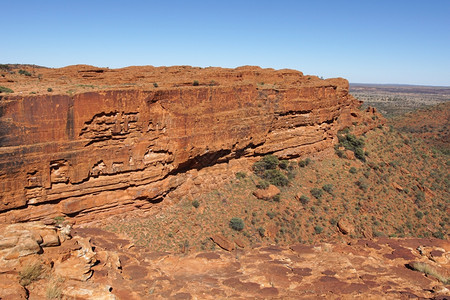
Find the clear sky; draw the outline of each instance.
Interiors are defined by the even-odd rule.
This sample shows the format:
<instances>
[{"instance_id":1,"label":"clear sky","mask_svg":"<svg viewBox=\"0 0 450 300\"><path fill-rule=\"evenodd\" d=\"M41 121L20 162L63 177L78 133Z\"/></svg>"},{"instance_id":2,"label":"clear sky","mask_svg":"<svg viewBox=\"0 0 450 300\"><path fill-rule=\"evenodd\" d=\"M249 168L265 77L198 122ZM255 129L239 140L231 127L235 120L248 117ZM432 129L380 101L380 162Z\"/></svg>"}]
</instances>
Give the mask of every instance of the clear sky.
<instances>
[{"instance_id":1,"label":"clear sky","mask_svg":"<svg viewBox=\"0 0 450 300\"><path fill-rule=\"evenodd\" d=\"M308 74L326 77L343 77L354 83L400 83L450 86L450 0L346 0L270 1L260 0L174 1L54 0L0 0L1 24L0 63L24 63L55 67L77 64L85 64L114 68L132 65L146 65L163 66L178 65L234 67L245 65L257 65L263 67L296 69Z\"/></svg>"}]
</instances>

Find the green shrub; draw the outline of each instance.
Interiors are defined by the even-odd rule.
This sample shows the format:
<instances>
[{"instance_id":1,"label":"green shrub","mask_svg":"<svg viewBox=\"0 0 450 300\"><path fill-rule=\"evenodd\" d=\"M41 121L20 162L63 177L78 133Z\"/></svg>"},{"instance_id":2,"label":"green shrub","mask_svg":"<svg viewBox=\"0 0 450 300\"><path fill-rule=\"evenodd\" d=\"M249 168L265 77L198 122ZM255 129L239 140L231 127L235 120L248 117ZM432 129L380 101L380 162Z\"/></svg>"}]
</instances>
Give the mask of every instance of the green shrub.
<instances>
[{"instance_id":1,"label":"green shrub","mask_svg":"<svg viewBox=\"0 0 450 300\"><path fill-rule=\"evenodd\" d=\"M337 155L339 158L343 158L344 156L344 152L342 150L336 149L336 151L335 151Z\"/></svg>"},{"instance_id":2,"label":"green shrub","mask_svg":"<svg viewBox=\"0 0 450 300\"><path fill-rule=\"evenodd\" d=\"M159 86L156 82L152 84L154 85L153 86L156 88Z\"/></svg>"},{"instance_id":3,"label":"green shrub","mask_svg":"<svg viewBox=\"0 0 450 300\"><path fill-rule=\"evenodd\" d=\"M355 157L359 159L364 162L365 161L366 161L365 157L366 155L363 149L361 148L356 148L354 152L355 153Z\"/></svg>"},{"instance_id":4,"label":"green shrub","mask_svg":"<svg viewBox=\"0 0 450 300\"><path fill-rule=\"evenodd\" d=\"M287 169L289 165L289 161L285 160L281 160L279 163L279 165L278 165L281 169L285 170Z\"/></svg>"},{"instance_id":5,"label":"green shrub","mask_svg":"<svg viewBox=\"0 0 450 300\"><path fill-rule=\"evenodd\" d=\"M424 192L419 190L416 195L415 204L419 206L420 207L421 207L425 200L425 196Z\"/></svg>"},{"instance_id":6,"label":"green shrub","mask_svg":"<svg viewBox=\"0 0 450 300\"><path fill-rule=\"evenodd\" d=\"M276 195L271 199L275 202L280 202L281 198L280 199L280 194L278 194Z\"/></svg>"},{"instance_id":7,"label":"green shrub","mask_svg":"<svg viewBox=\"0 0 450 300\"><path fill-rule=\"evenodd\" d=\"M246 178L246 173L242 172L237 172L235 175L237 179L242 179Z\"/></svg>"},{"instance_id":8,"label":"green shrub","mask_svg":"<svg viewBox=\"0 0 450 300\"><path fill-rule=\"evenodd\" d=\"M196 208L198 208L200 204L198 200L194 200L193 202L192 200L192 205Z\"/></svg>"},{"instance_id":9,"label":"green shrub","mask_svg":"<svg viewBox=\"0 0 450 300\"><path fill-rule=\"evenodd\" d=\"M270 211L265 214L271 219L273 219L276 215L276 213L271 211Z\"/></svg>"},{"instance_id":10,"label":"green shrub","mask_svg":"<svg viewBox=\"0 0 450 300\"><path fill-rule=\"evenodd\" d=\"M302 195L299 199L300 202L304 205L308 204L310 200L309 197L305 196L306 195Z\"/></svg>"},{"instance_id":11,"label":"green shrub","mask_svg":"<svg viewBox=\"0 0 450 300\"><path fill-rule=\"evenodd\" d=\"M256 186L257 188L262 189L266 189L268 188L270 184L266 181L264 180L260 180Z\"/></svg>"},{"instance_id":12,"label":"green shrub","mask_svg":"<svg viewBox=\"0 0 450 300\"><path fill-rule=\"evenodd\" d=\"M422 219L424 215L423 212L419 211L418 210L415 214L415 215L418 219Z\"/></svg>"},{"instance_id":13,"label":"green shrub","mask_svg":"<svg viewBox=\"0 0 450 300\"><path fill-rule=\"evenodd\" d=\"M19 74L27 76L31 76L31 73L25 70L20 69L18 72Z\"/></svg>"},{"instance_id":14,"label":"green shrub","mask_svg":"<svg viewBox=\"0 0 450 300\"><path fill-rule=\"evenodd\" d=\"M279 161L277 157L273 155L266 155L259 161L253 164L253 171L254 171L256 175L260 176L261 175L267 170L271 170L275 169L279 165Z\"/></svg>"},{"instance_id":15,"label":"green shrub","mask_svg":"<svg viewBox=\"0 0 450 300\"><path fill-rule=\"evenodd\" d=\"M286 176L282 174L279 170L275 169L276 170L266 170L262 176L262 178L266 179L268 182L274 185L279 186L287 186L289 183L289 181Z\"/></svg>"},{"instance_id":16,"label":"green shrub","mask_svg":"<svg viewBox=\"0 0 450 300\"><path fill-rule=\"evenodd\" d=\"M298 163L299 167L305 167L309 165L311 161L311 159L310 158L306 158L305 160L298 161L300 162Z\"/></svg>"},{"instance_id":17,"label":"green shrub","mask_svg":"<svg viewBox=\"0 0 450 300\"><path fill-rule=\"evenodd\" d=\"M323 227L317 225L317 226L314 227L314 230L316 234L320 234L324 230Z\"/></svg>"},{"instance_id":18,"label":"green shrub","mask_svg":"<svg viewBox=\"0 0 450 300\"><path fill-rule=\"evenodd\" d=\"M364 177L360 177L358 181L357 180L356 184L359 188L365 192L368 190L368 186L369 186L366 179Z\"/></svg>"},{"instance_id":19,"label":"green shrub","mask_svg":"<svg viewBox=\"0 0 450 300\"><path fill-rule=\"evenodd\" d=\"M321 198L323 194L323 190L322 189L314 188L310 190L311 195L315 197L316 199L320 199Z\"/></svg>"},{"instance_id":20,"label":"green shrub","mask_svg":"<svg viewBox=\"0 0 450 300\"><path fill-rule=\"evenodd\" d=\"M338 135L339 144L337 145L336 149L340 147L344 147L345 149L353 151L355 153L355 157L363 161L365 161L365 154L363 149L364 145L364 141L362 139L358 139L355 135L348 133L344 135ZM341 153L342 156L339 157L342 157L344 153ZM341 150L336 150L339 151Z\"/></svg>"},{"instance_id":21,"label":"green shrub","mask_svg":"<svg viewBox=\"0 0 450 300\"><path fill-rule=\"evenodd\" d=\"M238 231L242 231L244 228L244 222L241 218L237 218L235 217L230 220L229 225L232 229Z\"/></svg>"},{"instance_id":22,"label":"green shrub","mask_svg":"<svg viewBox=\"0 0 450 300\"><path fill-rule=\"evenodd\" d=\"M12 93L15 92L11 89L6 87L0 86L0 93Z\"/></svg>"},{"instance_id":23,"label":"green shrub","mask_svg":"<svg viewBox=\"0 0 450 300\"><path fill-rule=\"evenodd\" d=\"M51 88L49 88L48 87L47 92L52 92L54 90Z\"/></svg>"},{"instance_id":24,"label":"green shrub","mask_svg":"<svg viewBox=\"0 0 450 300\"><path fill-rule=\"evenodd\" d=\"M355 167L351 167L349 170L349 171L351 174L355 174L357 171L357 169Z\"/></svg>"},{"instance_id":25,"label":"green shrub","mask_svg":"<svg viewBox=\"0 0 450 300\"><path fill-rule=\"evenodd\" d=\"M199 86L199 81L198 80L194 80L193 82L193 86Z\"/></svg>"},{"instance_id":26,"label":"green shrub","mask_svg":"<svg viewBox=\"0 0 450 300\"><path fill-rule=\"evenodd\" d=\"M260 236L263 237L265 236L265 229L263 227L259 227L258 229L257 227L257 231Z\"/></svg>"},{"instance_id":27,"label":"green shrub","mask_svg":"<svg viewBox=\"0 0 450 300\"><path fill-rule=\"evenodd\" d=\"M434 238L443 239L441 240L445 239L445 237L444 233L440 231L435 231L437 232L433 232L432 235Z\"/></svg>"},{"instance_id":28,"label":"green shrub","mask_svg":"<svg viewBox=\"0 0 450 300\"><path fill-rule=\"evenodd\" d=\"M327 192L331 194L332 194L332 193L334 189L334 188L332 184L327 184L323 185L322 189Z\"/></svg>"},{"instance_id":29,"label":"green shrub","mask_svg":"<svg viewBox=\"0 0 450 300\"><path fill-rule=\"evenodd\" d=\"M64 223L65 219L65 217L63 216L58 216L54 217L54 219L55 223L56 221L56 225L60 225Z\"/></svg>"}]
</instances>

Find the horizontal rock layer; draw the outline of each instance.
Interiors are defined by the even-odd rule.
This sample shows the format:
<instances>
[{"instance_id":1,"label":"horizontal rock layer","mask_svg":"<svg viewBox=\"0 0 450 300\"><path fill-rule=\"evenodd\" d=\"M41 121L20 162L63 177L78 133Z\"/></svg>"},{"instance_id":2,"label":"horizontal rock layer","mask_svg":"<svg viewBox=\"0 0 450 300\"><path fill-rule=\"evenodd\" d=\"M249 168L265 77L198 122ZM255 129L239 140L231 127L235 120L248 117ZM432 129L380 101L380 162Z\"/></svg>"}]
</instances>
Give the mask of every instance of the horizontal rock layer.
<instances>
[{"instance_id":1,"label":"horizontal rock layer","mask_svg":"<svg viewBox=\"0 0 450 300\"><path fill-rule=\"evenodd\" d=\"M189 170L200 169L237 158L252 157L272 153L282 158L292 158L329 149L335 144L337 131L360 120L358 109L359 102L348 94L348 82L343 79L322 80L316 77L306 77L296 71L280 71L245 68L215 72L214 85L155 87L100 90L75 94L7 96L0 100L0 223L34 220L61 215L75 216L81 213L106 210L121 205L139 205L160 200L183 183ZM202 78L202 70L197 70L198 78ZM274 84L268 84L272 77Z\"/></svg>"}]
</instances>

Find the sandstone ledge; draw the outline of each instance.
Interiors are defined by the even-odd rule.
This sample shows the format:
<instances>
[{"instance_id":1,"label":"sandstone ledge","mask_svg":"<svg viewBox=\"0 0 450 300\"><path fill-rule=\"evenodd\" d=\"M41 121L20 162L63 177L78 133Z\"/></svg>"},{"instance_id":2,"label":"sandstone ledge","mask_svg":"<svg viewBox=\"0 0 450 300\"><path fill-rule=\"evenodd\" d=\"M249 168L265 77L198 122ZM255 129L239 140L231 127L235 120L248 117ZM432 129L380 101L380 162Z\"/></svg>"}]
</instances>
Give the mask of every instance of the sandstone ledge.
<instances>
[{"instance_id":1,"label":"sandstone ledge","mask_svg":"<svg viewBox=\"0 0 450 300\"><path fill-rule=\"evenodd\" d=\"M348 93L348 82L343 79L323 80L291 70L276 70L247 67L232 69L205 69L182 67L175 72L175 67L163 69L148 67L141 70L144 77L139 87L95 89L91 92L41 94L21 96L16 93L2 98L0 104L0 223L34 220L61 215L71 216L131 205L142 206L142 202L151 203L162 199L188 179L187 172L229 162L238 158L249 158L271 153L283 158L294 158L331 149L336 142L336 131L363 119L357 109L360 103ZM85 66L74 66L66 69L46 69L42 78L57 78L63 74L70 76L77 82L83 82L90 73L97 83L115 83L120 85L130 73L129 69L95 71ZM200 80L199 86L188 85L187 77ZM135 79L139 77L138 67L133 74ZM153 87L152 82L160 82L160 87Z\"/></svg>"}]
</instances>

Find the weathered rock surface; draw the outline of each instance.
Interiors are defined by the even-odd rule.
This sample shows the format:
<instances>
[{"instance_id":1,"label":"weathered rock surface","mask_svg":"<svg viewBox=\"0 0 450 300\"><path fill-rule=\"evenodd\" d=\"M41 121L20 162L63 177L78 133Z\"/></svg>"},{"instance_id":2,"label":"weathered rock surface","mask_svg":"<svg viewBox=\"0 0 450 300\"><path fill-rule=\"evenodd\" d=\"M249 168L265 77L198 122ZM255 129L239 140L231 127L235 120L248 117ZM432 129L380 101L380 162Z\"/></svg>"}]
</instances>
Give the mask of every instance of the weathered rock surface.
<instances>
[{"instance_id":1,"label":"weathered rock surface","mask_svg":"<svg viewBox=\"0 0 450 300\"><path fill-rule=\"evenodd\" d=\"M3 268L7 268L12 265L14 265L14 260L23 257L42 252L42 247L51 247L60 245L59 237L55 227L53 226L49 226L36 222L31 222L29 223L5 225L0 227L0 272L2 272Z\"/></svg>"},{"instance_id":2,"label":"weathered rock surface","mask_svg":"<svg viewBox=\"0 0 450 300\"><path fill-rule=\"evenodd\" d=\"M234 250L234 243L230 241L222 235L220 234L216 234L211 237L211 238L218 246L225 250L230 251Z\"/></svg>"},{"instance_id":3,"label":"weathered rock surface","mask_svg":"<svg viewBox=\"0 0 450 300\"><path fill-rule=\"evenodd\" d=\"M92 276L93 272L91 269L92 267L97 261L95 252L93 251L88 239L76 238L75 241L79 245L79 249L67 253L54 263L54 270L55 274L61 277L71 279L82 281L86 281Z\"/></svg>"},{"instance_id":4,"label":"weathered rock surface","mask_svg":"<svg viewBox=\"0 0 450 300\"><path fill-rule=\"evenodd\" d=\"M350 244L328 244L308 245L298 244L290 247L270 246L263 246L252 249L235 249L230 252L219 249L213 252L188 253L180 254L151 252L141 247L124 248L118 244L114 245L105 239L105 232L98 229L90 228L77 232L82 235L89 234L96 249L107 249L118 253L122 263L122 269L105 266L102 272L95 273L89 281L111 286L113 294L122 299L166 298L171 299L214 299L218 298L235 299L315 299L319 298L336 299L352 299L356 298L377 299L402 299L410 297L429 298L449 296L447 286L435 278L410 269L406 266L411 259L432 264L435 268L448 269L449 264L438 264L430 260L426 255L432 251L440 251L441 256L449 256L450 245L448 241L432 239L393 239L361 240ZM417 250L418 246L426 250L422 254ZM113 240L117 239L108 234ZM395 256L389 255L395 252Z\"/></svg>"},{"instance_id":5,"label":"weathered rock surface","mask_svg":"<svg viewBox=\"0 0 450 300\"><path fill-rule=\"evenodd\" d=\"M59 93L48 93L41 91L35 95L20 95L20 86L14 87L15 93L1 98L0 103L0 223L43 219L60 215L80 216L94 212L106 212L128 206L141 206L161 199L181 186L187 179L186 171L204 168L235 159L272 153L285 159L330 150L336 142L336 131L363 119L357 108L360 103L348 93L348 82L342 78L324 80L292 70L277 70L246 67L234 69L173 67L169 68L140 67L113 70L82 66L75 66L67 68L42 70L42 84L47 86L51 80L58 84ZM82 86L93 82L98 85L89 92L81 90L62 92L75 84ZM71 86L59 80L64 76L73 80ZM101 90L100 84L113 84L111 88ZM192 86L193 79L200 81L198 86ZM130 85L135 79L140 84ZM153 82L158 82L159 87L154 87Z\"/></svg>"},{"instance_id":6,"label":"weathered rock surface","mask_svg":"<svg viewBox=\"0 0 450 300\"><path fill-rule=\"evenodd\" d=\"M373 299L401 299L411 297L434 299L444 299L449 296L449 288L434 275L428 276L421 272L412 270L410 265L419 263L442 274L442 278L448 278L450 247L449 241L433 239L392 239L384 238L332 244L324 243L313 245L298 244L287 247L272 245L244 249L232 247L226 251L219 248L214 251L177 253L153 252L143 247L132 246L128 240L95 227L75 228L74 237L55 247L45 247L39 253L13 259L17 265L0 271L0 298L5 299L43 299L52 295L57 298L68 299L212 299L220 298L233 299L315 299L319 298L342 299L364 298ZM41 275L32 280L24 287L19 284L23 267L36 262L42 264ZM73 262L63 267L64 262ZM439 263L433 259L440 257Z\"/></svg>"},{"instance_id":7,"label":"weathered rock surface","mask_svg":"<svg viewBox=\"0 0 450 300\"><path fill-rule=\"evenodd\" d=\"M19 283L18 279L16 275L8 274L0 274L0 299L7 300L18 300L27 299L27 295L25 290Z\"/></svg>"},{"instance_id":8,"label":"weathered rock surface","mask_svg":"<svg viewBox=\"0 0 450 300\"><path fill-rule=\"evenodd\" d=\"M353 225L351 225L349 221L344 219L342 219L338 221L337 225L340 231L344 234L350 234L354 232L354 228Z\"/></svg>"}]
</instances>

